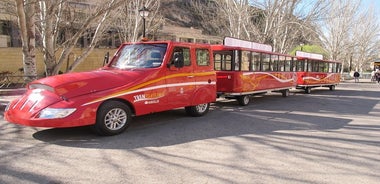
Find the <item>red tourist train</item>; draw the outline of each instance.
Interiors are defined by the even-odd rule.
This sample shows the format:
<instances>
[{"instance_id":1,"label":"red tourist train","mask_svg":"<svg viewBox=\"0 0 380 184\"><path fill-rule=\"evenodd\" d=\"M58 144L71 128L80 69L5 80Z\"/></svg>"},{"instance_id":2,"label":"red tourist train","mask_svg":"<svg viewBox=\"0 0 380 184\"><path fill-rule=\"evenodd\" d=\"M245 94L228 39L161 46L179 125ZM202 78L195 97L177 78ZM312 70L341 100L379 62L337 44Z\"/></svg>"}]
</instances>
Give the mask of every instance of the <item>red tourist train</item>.
<instances>
[{"instance_id":1,"label":"red tourist train","mask_svg":"<svg viewBox=\"0 0 380 184\"><path fill-rule=\"evenodd\" d=\"M329 86L332 91L339 82L340 63L313 59L312 57L295 57L271 52L272 48L266 45L229 38L225 38L225 45L214 45L165 41L159 41L128 43L122 45L108 64L96 71L72 73L48 77L34 81L28 84L26 93L8 105L4 114L5 119L10 122L29 126L44 127L71 127L91 125L94 131L101 135L113 135L121 133L130 125L132 117L183 107L188 114L194 116L202 116L209 111L210 103L216 101L217 95L229 98L236 98L241 105L248 105L251 95L269 92L281 92L284 97L289 96L289 90L293 88L303 88L307 92L312 87Z\"/></svg>"},{"instance_id":2,"label":"red tourist train","mask_svg":"<svg viewBox=\"0 0 380 184\"><path fill-rule=\"evenodd\" d=\"M332 90L334 90L336 85L339 84L341 76L340 73L342 66L340 62L323 60L323 56L318 54L309 53L300 51L296 52L297 59L294 64L296 65L295 70L297 73L297 88L305 90L305 93L311 93L311 88L318 87L328 87Z\"/></svg>"},{"instance_id":3,"label":"red tourist train","mask_svg":"<svg viewBox=\"0 0 380 184\"><path fill-rule=\"evenodd\" d=\"M300 89L304 89L306 93L311 93L311 88L318 87L328 87L333 91L340 80L341 63L337 62L324 60L322 55L303 52L297 52L297 57L272 52L272 46L226 37L224 41L224 45L213 45L212 48L214 56L214 68L217 73L217 92L219 96L237 99L240 105L247 105L250 100L250 96L252 95L270 92L281 92L284 97L289 96L289 89L295 88Z\"/></svg>"},{"instance_id":4,"label":"red tourist train","mask_svg":"<svg viewBox=\"0 0 380 184\"><path fill-rule=\"evenodd\" d=\"M246 105L249 103L251 95L271 92L281 92L284 97L289 96L289 89L294 88L297 80L296 75L293 71L292 67L293 61L293 57L287 55L271 52L272 48L271 46L236 39L227 37L224 41L224 45L213 45L212 48L214 56L214 63L217 74L217 92L219 96L223 96L229 98L236 98L240 105Z\"/></svg>"}]
</instances>

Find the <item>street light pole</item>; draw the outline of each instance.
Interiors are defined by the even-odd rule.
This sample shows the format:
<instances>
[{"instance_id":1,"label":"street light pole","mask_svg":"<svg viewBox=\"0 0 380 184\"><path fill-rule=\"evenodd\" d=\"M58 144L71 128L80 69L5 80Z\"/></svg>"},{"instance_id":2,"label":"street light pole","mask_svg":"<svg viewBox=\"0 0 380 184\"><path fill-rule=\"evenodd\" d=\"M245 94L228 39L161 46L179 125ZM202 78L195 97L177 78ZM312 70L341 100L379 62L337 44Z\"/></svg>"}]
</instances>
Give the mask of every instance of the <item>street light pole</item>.
<instances>
[{"instance_id":1,"label":"street light pole","mask_svg":"<svg viewBox=\"0 0 380 184\"><path fill-rule=\"evenodd\" d=\"M146 36L146 26L145 23L146 25L145 21L146 21L144 16L143 19L143 38L147 37Z\"/></svg>"},{"instance_id":2,"label":"street light pole","mask_svg":"<svg viewBox=\"0 0 380 184\"><path fill-rule=\"evenodd\" d=\"M146 22L145 22L146 16L147 18L150 12L149 8L148 10L144 5L143 8L142 7L139 11L139 15L142 17L143 21L143 39L146 39Z\"/></svg>"}]
</instances>

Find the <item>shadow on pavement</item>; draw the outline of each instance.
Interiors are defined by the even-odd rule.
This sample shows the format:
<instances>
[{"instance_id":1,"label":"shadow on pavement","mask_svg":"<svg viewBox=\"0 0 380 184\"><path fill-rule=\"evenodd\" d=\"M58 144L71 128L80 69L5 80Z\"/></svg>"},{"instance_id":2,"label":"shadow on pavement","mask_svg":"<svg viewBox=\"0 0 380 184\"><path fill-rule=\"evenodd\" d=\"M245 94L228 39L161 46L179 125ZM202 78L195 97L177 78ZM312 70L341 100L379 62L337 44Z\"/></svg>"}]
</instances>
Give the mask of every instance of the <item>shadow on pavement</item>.
<instances>
[{"instance_id":1,"label":"shadow on pavement","mask_svg":"<svg viewBox=\"0 0 380 184\"><path fill-rule=\"evenodd\" d=\"M339 129L348 125L352 120L343 115L361 114L366 116L379 101L378 92L372 91L336 90L338 91L318 90L311 94L295 93L287 98L283 98L279 95L267 95L264 97L254 97L251 105L243 107L237 105L236 101L230 101L226 100L215 103L207 116L195 118L186 116L184 110L180 109L138 117L135 118L130 128L122 134L109 137L100 137L93 134L88 127L57 129L48 129L36 132L33 137L37 139L48 143L71 147L89 148L120 149L132 149L144 147L161 147L185 143L200 140L216 138L228 136L241 136L247 134L263 135L270 134L277 134L277 131L286 130L295 130L330 131Z\"/></svg>"}]
</instances>

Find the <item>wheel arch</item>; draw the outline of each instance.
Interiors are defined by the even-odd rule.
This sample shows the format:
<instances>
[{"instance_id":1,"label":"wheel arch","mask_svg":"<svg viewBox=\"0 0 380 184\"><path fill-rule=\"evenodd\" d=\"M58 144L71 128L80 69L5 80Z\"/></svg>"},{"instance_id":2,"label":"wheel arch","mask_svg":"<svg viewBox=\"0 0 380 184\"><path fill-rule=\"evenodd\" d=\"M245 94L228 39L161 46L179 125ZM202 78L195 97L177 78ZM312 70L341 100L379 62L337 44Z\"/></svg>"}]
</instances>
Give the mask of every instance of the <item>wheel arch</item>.
<instances>
[{"instance_id":1,"label":"wheel arch","mask_svg":"<svg viewBox=\"0 0 380 184\"><path fill-rule=\"evenodd\" d=\"M191 99L191 104L194 105L202 104L207 102L208 103L216 101L216 95L217 95L215 90L212 90L207 87L202 87L198 89L197 89Z\"/></svg>"},{"instance_id":2,"label":"wheel arch","mask_svg":"<svg viewBox=\"0 0 380 184\"><path fill-rule=\"evenodd\" d=\"M97 113L98 113L101 106L107 102L112 101L116 101L126 104L131 110L133 115L135 115L136 114L135 107L127 100L120 98L110 98L112 99L108 99L104 101L98 106Z\"/></svg>"}]
</instances>

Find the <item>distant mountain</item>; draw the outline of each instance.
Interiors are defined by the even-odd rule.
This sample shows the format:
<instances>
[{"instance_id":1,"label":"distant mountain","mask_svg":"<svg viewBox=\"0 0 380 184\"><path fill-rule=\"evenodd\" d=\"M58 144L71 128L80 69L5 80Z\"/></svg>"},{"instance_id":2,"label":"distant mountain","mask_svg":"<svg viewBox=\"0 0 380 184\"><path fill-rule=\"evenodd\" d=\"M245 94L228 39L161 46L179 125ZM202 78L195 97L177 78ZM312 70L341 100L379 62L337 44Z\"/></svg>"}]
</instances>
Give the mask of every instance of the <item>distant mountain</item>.
<instances>
[{"instance_id":1,"label":"distant mountain","mask_svg":"<svg viewBox=\"0 0 380 184\"><path fill-rule=\"evenodd\" d=\"M223 37L225 33L219 33L220 29L216 28L215 29L215 25L224 25L221 23L215 24L215 18L217 10L215 5L212 4L217 0L161 0L161 7L160 7L162 15L165 17L165 24L170 25L191 28L195 28L201 30L206 35L219 36ZM298 39L296 44L301 43L318 43L319 41L318 36L315 32L304 30L299 34ZM207 11L200 11L193 7L193 2L204 3L207 7ZM259 14L255 19L253 23L260 22L262 17ZM205 17L209 16L210 16L210 19L206 18ZM268 42L272 42L269 39ZM219 21L219 19L216 20Z\"/></svg>"},{"instance_id":2,"label":"distant mountain","mask_svg":"<svg viewBox=\"0 0 380 184\"><path fill-rule=\"evenodd\" d=\"M171 25L185 27L191 27L203 30L203 31L208 32L208 31L204 29L204 24L202 19L200 15L194 9L191 4L192 0L161 0L161 11L163 15L165 18L165 23ZM202 2L206 4L209 0L198 0L201 4ZM211 33L206 33L209 34Z\"/></svg>"}]
</instances>

